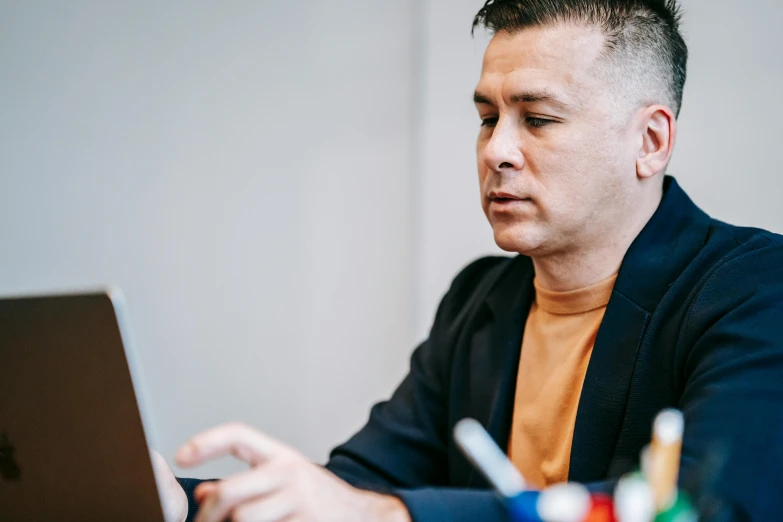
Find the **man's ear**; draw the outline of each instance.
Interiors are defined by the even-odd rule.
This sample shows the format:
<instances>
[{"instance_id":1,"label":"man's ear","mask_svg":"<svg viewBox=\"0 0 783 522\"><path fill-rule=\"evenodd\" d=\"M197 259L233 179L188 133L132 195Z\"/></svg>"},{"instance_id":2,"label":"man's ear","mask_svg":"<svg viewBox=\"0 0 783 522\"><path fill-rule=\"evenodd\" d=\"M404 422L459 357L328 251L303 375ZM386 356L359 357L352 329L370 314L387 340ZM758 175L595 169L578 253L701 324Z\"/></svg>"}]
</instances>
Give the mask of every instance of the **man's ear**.
<instances>
[{"instance_id":1,"label":"man's ear","mask_svg":"<svg viewBox=\"0 0 783 522\"><path fill-rule=\"evenodd\" d=\"M665 171L672 155L676 139L677 125L675 114L670 108L663 105L653 105L643 110L641 125L642 138L636 162L637 174L640 178L649 178Z\"/></svg>"}]
</instances>

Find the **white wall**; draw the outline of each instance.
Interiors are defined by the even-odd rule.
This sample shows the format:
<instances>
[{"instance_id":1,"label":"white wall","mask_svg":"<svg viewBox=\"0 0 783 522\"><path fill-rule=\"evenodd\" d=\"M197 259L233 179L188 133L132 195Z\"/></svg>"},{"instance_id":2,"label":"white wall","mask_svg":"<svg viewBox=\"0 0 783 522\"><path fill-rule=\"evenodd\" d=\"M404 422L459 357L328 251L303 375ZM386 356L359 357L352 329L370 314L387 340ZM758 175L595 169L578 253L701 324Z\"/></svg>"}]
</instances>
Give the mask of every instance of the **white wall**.
<instances>
[{"instance_id":1,"label":"white wall","mask_svg":"<svg viewBox=\"0 0 783 522\"><path fill-rule=\"evenodd\" d=\"M783 232L783 213L780 202L783 194L783 174L778 154L783 138L783 62L781 55L783 36L779 29L783 6L778 0L755 0L743 3L708 0L681 0L685 10L684 32L691 54L677 148L669 170L704 210L725 221ZM423 338L440 298L458 269L480 255L499 252L480 208L475 162L475 138L480 125L470 98L479 76L486 38L470 39L470 25L475 12L484 4L481 0L429 0L425 33L427 46L422 93L424 99L418 195L421 228L416 237L416 288L414 333Z\"/></svg>"},{"instance_id":2,"label":"white wall","mask_svg":"<svg viewBox=\"0 0 783 522\"><path fill-rule=\"evenodd\" d=\"M410 222L412 99L412 1L335 1L129 2L17 0L0 6L0 294L117 283L124 289L161 450L168 458L189 435L220 422L242 418L289 442L318 460L365 421L370 403L388 394L405 370L411 346L409 303L411 299ZM224 473L238 467L225 461L194 473L200 476Z\"/></svg>"}]
</instances>

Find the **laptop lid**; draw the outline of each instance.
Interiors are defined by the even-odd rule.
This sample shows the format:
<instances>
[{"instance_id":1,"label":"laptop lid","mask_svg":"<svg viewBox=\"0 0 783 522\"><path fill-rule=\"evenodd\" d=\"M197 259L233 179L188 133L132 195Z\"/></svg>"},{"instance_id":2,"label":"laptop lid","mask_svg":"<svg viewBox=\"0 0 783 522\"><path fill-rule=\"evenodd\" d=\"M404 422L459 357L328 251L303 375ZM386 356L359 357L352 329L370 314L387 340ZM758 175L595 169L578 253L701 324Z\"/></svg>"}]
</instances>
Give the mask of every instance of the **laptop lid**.
<instances>
[{"instance_id":1,"label":"laptop lid","mask_svg":"<svg viewBox=\"0 0 783 522\"><path fill-rule=\"evenodd\" d=\"M113 291L88 294L0 299L0 521L79 520L145 521L162 522L163 516L148 449L147 440L132 375L135 371L132 348L123 342L122 319L124 313L120 293Z\"/></svg>"}]
</instances>

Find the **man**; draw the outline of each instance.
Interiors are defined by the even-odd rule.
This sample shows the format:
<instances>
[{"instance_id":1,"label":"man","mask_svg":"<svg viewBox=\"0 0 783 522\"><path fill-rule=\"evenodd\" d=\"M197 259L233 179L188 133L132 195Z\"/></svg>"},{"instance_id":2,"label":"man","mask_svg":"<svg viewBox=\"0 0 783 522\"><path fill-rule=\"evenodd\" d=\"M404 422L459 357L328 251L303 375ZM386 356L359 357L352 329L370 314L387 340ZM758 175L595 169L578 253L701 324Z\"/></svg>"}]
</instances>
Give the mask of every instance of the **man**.
<instances>
[{"instance_id":1,"label":"man","mask_svg":"<svg viewBox=\"0 0 783 522\"><path fill-rule=\"evenodd\" d=\"M473 24L493 31L474 98L481 122L476 151L482 204L498 245L518 257L479 259L458 274L440 306L429 337L412 355L410 372L389 401L376 405L365 428L333 452L324 469L309 462L295 450L239 423L220 427L194 437L176 455L185 467L231 453L251 468L217 483L180 479L190 501L187 519L283 521L505 521L501 502L457 450L450 436L455 422L468 416L482 423L533 485L542 487L565 480L583 482L596 491L611 492L616 478L635 469L656 413L668 406L682 409L686 419L680 482L693 485L714 451L721 447L726 460L711 491L731 507L733 519L774 520L783 471L783 354L783 238L764 231L728 226L703 214L665 172L675 144L688 52L679 32L679 12L674 0L489 0ZM164 466L158 466L169 481L168 511L173 518L185 516L185 496Z\"/></svg>"}]
</instances>

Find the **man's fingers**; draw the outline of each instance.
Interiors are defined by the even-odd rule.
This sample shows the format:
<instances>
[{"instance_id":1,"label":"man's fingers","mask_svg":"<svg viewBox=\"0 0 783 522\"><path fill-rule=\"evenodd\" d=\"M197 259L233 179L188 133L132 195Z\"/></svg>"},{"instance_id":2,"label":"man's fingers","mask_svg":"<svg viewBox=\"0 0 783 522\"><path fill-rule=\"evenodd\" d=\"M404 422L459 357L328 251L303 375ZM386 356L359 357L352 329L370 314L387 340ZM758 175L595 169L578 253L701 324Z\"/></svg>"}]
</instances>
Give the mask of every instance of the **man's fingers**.
<instances>
[{"instance_id":1,"label":"man's fingers","mask_svg":"<svg viewBox=\"0 0 783 522\"><path fill-rule=\"evenodd\" d=\"M198 485L195 489L193 494L196 501L199 504L203 503L206 497L212 493L218 485L217 482L205 482Z\"/></svg>"},{"instance_id":2,"label":"man's fingers","mask_svg":"<svg viewBox=\"0 0 783 522\"><path fill-rule=\"evenodd\" d=\"M251 469L219 482L201 485L195 495L202 498L196 522L221 522L227 518L233 510L248 502L263 498L275 496L281 487L281 475L268 468L263 467Z\"/></svg>"},{"instance_id":3,"label":"man's fingers","mask_svg":"<svg viewBox=\"0 0 783 522\"><path fill-rule=\"evenodd\" d=\"M246 425L239 423L230 423L208 430L194 437L182 446L177 453L176 458L178 465L185 467L195 466L210 460L231 454L237 458L252 465L258 465L271 457L294 452L291 448Z\"/></svg>"}]
</instances>

